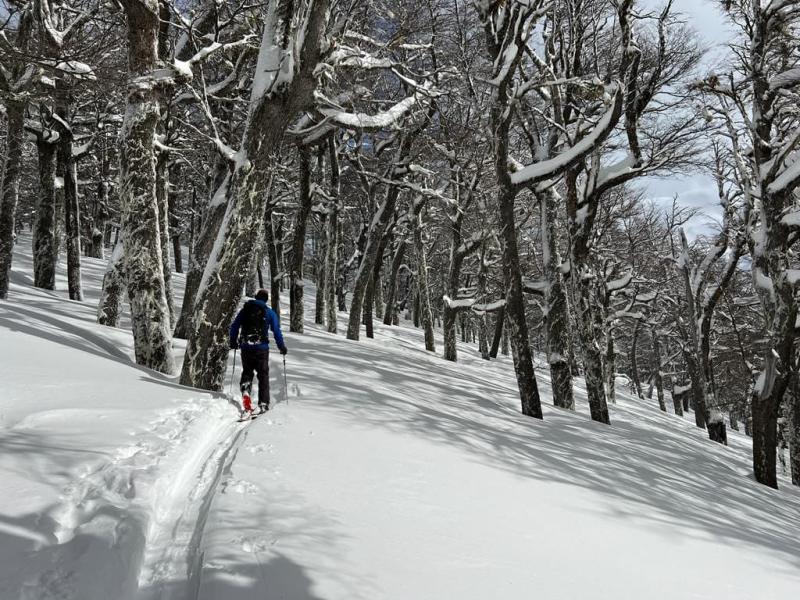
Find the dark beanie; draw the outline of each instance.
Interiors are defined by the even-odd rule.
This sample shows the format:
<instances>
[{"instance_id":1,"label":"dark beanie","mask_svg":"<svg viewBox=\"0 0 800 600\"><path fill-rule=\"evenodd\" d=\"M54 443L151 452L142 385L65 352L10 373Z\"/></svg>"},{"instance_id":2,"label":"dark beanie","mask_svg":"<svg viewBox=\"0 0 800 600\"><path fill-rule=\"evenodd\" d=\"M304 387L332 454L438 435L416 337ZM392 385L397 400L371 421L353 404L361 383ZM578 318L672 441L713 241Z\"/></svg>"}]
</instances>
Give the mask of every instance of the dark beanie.
<instances>
[{"instance_id":1,"label":"dark beanie","mask_svg":"<svg viewBox=\"0 0 800 600\"><path fill-rule=\"evenodd\" d=\"M264 302L268 301L269 297L269 292L265 289L261 288L263 289L259 289L255 295L256 299Z\"/></svg>"}]
</instances>

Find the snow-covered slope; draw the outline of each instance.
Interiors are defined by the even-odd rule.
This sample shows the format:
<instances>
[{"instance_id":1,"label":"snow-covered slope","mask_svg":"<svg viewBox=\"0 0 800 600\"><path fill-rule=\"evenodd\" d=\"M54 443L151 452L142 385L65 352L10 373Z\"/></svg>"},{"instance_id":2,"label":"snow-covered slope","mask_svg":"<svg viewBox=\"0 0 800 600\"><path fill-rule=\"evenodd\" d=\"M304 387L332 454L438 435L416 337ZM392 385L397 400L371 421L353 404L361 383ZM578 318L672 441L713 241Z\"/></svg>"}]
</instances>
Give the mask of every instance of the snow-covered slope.
<instances>
[{"instance_id":1,"label":"snow-covered slope","mask_svg":"<svg viewBox=\"0 0 800 600\"><path fill-rule=\"evenodd\" d=\"M137 600L200 598L207 600L474 599L789 599L800 595L800 493L786 485L779 492L757 485L750 476L748 439L731 432L729 448L713 444L689 422L623 394L611 411L612 427L592 423L580 388L576 414L547 407L544 422L521 417L511 364L506 358L487 364L464 345L458 365L424 352L421 333L408 326L377 329L376 338L355 343L323 332L308 323L305 336L287 335L288 398L283 394L282 364L273 356L273 411L249 424L236 424L236 409L223 397L183 388L170 379L133 366L130 333L94 325L94 300L103 264L86 260L87 303L65 301L63 292L31 290L26 240L18 246L11 300L0 305L0 599ZM541 369L540 390L549 404L548 378Z\"/></svg>"}]
</instances>

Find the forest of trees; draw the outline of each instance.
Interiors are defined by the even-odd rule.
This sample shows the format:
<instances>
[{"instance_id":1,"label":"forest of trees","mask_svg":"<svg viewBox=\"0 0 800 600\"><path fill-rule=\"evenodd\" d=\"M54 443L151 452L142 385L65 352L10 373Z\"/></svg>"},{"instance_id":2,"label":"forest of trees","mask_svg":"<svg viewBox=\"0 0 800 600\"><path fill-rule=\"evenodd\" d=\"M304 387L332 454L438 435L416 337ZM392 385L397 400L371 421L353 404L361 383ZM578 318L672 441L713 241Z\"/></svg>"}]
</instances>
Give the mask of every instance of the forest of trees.
<instances>
[{"instance_id":1,"label":"forest of trees","mask_svg":"<svg viewBox=\"0 0 800 600\"><path fill-rule=\"evenodd\" d=\"M795 346L800 229L800 4L792 0L720 0L714 3L735 34L727 58L710 67L700 37L667 0L660 6L635 0L242 0L0 0L0 299L7 298L14 247L20 230L32 231L35 286L54 290L59 253L66 257L69 299L82 300L81 257L108 259L97 321L118 327L123 301L129 303L137 362L203 389L221 390L228 358L227 328L243 296L264 285L291 332L304 332L304 282L316 284L315 322L352 340L372 336L375 319L390 327L406 317L424 330L425 349L456 362L458 341L471 343L485 360L511 353L524 415L543 417L534 364L550 370L554 405L573 411L573 377L584 377L592 419L607 424L617 385L666 412L668 400L721 443L723 424L752 436L755 479L773 488L782 469L800 486L800 359ZM645 180L699 173L716 182L722 220L705 235L687 238L686 223L703 215L675 198L671 205L648 199ZM174 303L171 274L187 273L182 307ZM182 367L174 360L173 337L188 340Z\"/></svg>"}]
</instances>

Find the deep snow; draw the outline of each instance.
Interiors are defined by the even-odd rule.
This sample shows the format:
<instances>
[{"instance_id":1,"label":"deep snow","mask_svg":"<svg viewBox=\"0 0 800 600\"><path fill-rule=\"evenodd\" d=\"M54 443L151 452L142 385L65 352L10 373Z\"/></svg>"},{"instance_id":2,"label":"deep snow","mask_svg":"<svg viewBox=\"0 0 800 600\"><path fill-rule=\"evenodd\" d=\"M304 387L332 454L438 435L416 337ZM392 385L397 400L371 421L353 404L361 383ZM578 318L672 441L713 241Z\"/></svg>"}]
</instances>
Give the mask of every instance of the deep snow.
<instances>
[{"instance_id":1,"label":"deep snow","mask_svg":"<svg viewBox=\"0 0 800 600\"><path fill-rule=\"evenodd\" d=\"M85 258L86 303L67 301L63 278L56 293L31 289L29 242L24 236L16 248L10 300L0 305L0 599L92 600L201 598L205 600L469 599L790 599L800 595L800 494L783 479L779 492L752 481L748 439L731 431L729 448L712 443L690 421L658 412L656 401L638 401L623 393L611 410L611 427L590 422L583 389L576 389L577 414L546 406L544 422L521 417L510 360L481 361L473 347L461 345L458 365L425 352L421 330L376 326L376 339L353 342L325 333L306 321L306 336L288 335L288 403L283 394L279 357L273 357L273 411L249 424L236 424L236 409L224 397L181 387L172 379L133 366L130 333L93 324L102 262ZM547 372L540 365L540 388L546 405L550 400ZM308 285L306 299L312 316L313 289Z\"/></svg>"}]
</instances>

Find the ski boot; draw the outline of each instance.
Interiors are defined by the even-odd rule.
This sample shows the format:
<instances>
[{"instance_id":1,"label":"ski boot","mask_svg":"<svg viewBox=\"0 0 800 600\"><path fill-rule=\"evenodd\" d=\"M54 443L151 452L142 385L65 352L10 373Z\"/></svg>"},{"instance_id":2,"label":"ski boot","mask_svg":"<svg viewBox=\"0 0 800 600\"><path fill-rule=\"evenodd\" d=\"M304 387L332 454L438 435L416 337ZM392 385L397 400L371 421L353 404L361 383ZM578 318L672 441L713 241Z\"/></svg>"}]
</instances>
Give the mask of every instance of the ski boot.
<instances>
[{"instance_id":1,"label":"ski boot","mask_svg":"<svg viewBox=\"0 0 800 600\"><path fill-rule=\"evenodd\" d=\"M244 393L242 399L243 413L248 413L252 415L253 411L252 403L250 395L248 393Z\"/></svg>"}]
</instances>

